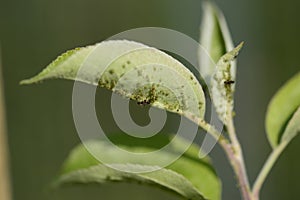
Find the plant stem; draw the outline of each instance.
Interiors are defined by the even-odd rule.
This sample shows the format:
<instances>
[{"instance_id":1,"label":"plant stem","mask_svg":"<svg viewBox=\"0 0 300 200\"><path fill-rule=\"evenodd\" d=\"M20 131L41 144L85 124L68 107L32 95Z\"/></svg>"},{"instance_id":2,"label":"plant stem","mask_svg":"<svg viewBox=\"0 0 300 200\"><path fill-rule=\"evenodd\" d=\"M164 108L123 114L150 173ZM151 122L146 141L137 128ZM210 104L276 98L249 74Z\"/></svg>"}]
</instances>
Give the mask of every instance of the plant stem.
<instances>
[{"instance_id":1,"label":"plant stem","mask_svg":"<svg viewBox=\"0 0 300 200\"><path fill-rule=\"evenodd\" d=\"M263 167L258 176L253 186L252 192L253 190L253 196L257 199L259 199L260 190L262 186L265 181L267 176L271 170L274 164L283 151L287 145L289 143L283 142L282 142L275 148L269 156Z\"/></svg>"},{"instance_id":2,"label":"plant stem","mask_svg":"<svg viewBox=\"0 0 300 200\"><path fill-rule=\"evenodd\" d=\"M244 160L242 149L237 137L234 126L232 114L230 114L228 118L227 130L228 132L229 137L232 143L231 147L233 152L227 152L229 158L232 166L233 168L239 184L241 193L244 199L245 200L249 200L253 199L253 198L249 183Z\"/></svg>"},{"instance_id":3,"label":"plant stem","mask_svg":"<svg viewBox=\"0 0 300 200\"><path fill-rule=\"evenodd\" d=\"M7 160L8 160L7 155L7 143L6 132L5 121L4 104L4 100L2 88L3 86L1 70L1 62L0 64L0 199L3 200L10 200L11 198L10 184L9 177L8 163Z\"/></svg>"},{"instance_id":4,"label":"plant stem","mask_svg":"<svg viewBox=\"0 0 300 200\"><path fill-rule=\"evenodd\" d=\"M240 145L236 136L234 126L232 120L230 120L230 122L228 126L228 132L230 132L230 139L232 140L232 144L218 131L211 125L203 120L199 119L198 120L192 119L195 123L196 123L202 128L213 136L218 142L225 152L236 176L237 177L241 192L242 195L244 200L255 200L252 195L249 184L243 157L242 151Z\"/></svg>"}]
</instances>

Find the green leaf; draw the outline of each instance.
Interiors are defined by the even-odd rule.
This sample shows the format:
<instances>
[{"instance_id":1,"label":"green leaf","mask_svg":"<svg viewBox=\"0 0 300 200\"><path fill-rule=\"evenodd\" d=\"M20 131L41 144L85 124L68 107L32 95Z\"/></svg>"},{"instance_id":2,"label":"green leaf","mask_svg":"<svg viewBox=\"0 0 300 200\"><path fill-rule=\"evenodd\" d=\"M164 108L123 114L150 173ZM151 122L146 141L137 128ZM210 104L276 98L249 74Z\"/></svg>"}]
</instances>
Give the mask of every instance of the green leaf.
<instances>
[{"instance_id":1,"label":"green leaf","mask_svg":"<svg viewBox=\"0 0 300 200\"><path fill-rule=\"evenodd\" d=\"M37 75L29 79L21 81L20 84L29 84L41 82L48 79L53 79L60 78L74 80L74 79L78 80L77 74L79 68L83 65L86 60L92 53L94 51L100 46L108 49L101 55L103 58L102 63L92 63L89 65L99 65L99 68L104 67L100 64L106 64L106 61L114 58L124 53L137 49L141 48L146 47L145 45L133 42L125 41L113 41L111 42L103 42L97 45L76 48L68 51L59 56L51 63L41 72ZM99 84L93 80L89 80L90 75L88 71L84 72L89 76L88 77L84 77L88 80L79 80L87 83L94 84ZM90 70L92 73L93 71L91 68Z\"/></svg>"},{"instance_id":2,"label":"green leaf","mask_svg":"<svg viewBox=\"0 0 300 200\"><path fill-rule=\"evenodd\" d=\"M279 91L275 94L270 103L267 110L266 119L266 128L267 134L269 141L273 148L279 145L280 141L281 141L282 135L285 130L286 126L293 114L300 105L300 73L298 73L279 89Z\"/></svg>"},{"instance_id":3,"label":"green leaf","mask_svg":"<svg viewBox=\"0 0 300 200\"><path fill-rule=\"evenodd\" d=\"M289 122L282 136L281 141L282 142L288 143L295 137L299 134L300 130L300 108L299 106L297 110L293 115L293 116Z\"/></svg>"},{"instance_id":4,"label":"green leaf","mask_svg":"<svg viewBox=\"0 0 300 200\"><path fill-rule=\"evenodd\" d=\"M127 41L116 41L102 42L93 46L71 50L59 57L38 75L30 79L22 81L21 84L29 84L39 82L47 79L58 78L76 80L106 88L111 90L121 95L141 103L146 103L165 110L183 115L191 119L202 119L205 111L205 97L201 86L193 74L183 65L172 57L161 51L154 48L151 48L139 43Z\"/></svg>"},{"instance_id":5,"label":"green leaf","mask_svg":"<svg viewBox=\"0 0 300 200\"><path fill-rule=\"evenodd\" d=\"M217 64L215 72L212 77L211 80L211 94L213 102L219 117L221 121L225 124L227 124L228 117L230 117L229 114L233 113L234 99L233 101L235 86L234 88L235 81L235 77L232 73L231 69L232 65L231 66L232 61L236 58L243 45L243 42L240 44L234 49L221 57Z\"/></svg>"},{"instance_id":6,"label":"green leaf","mask_svg":"<svg viewBox=\"0 0 300 200\"><path fill-rule=\"evenodd\" d=\"M214 72L216 67L216 64L221 57L222 56L233 49L234 45L224 16L222 12L218 9L216 5L209 1L204 1L203 6L203 14L202 21L200 29L201 29L200 36L200 42L201 46L199 49L199 58L200 72L203 78L210 80L210 79ZM235 76L236 72L236 61L231 63L232 76Z\"/></svg>"},{"instance_id":7,"label":"green leaf","mask_svg":"<svg viewBox=\"0 0 300 200\"><path fill-rule=\"evenodd\" d=\"M116 136L110 137L111 141L120 148L130 152L141 153L152 152L157 150L161 151L152 158L147 158L138 159L128 156L128 154L117 151L107 142L102 140L90 141L85 143L85 147L80 145L73 150L63 165L62 176L64 176L82 169L86 169L92 166L98 165L100 162L98 158L105 158L106 164L132 164L152 166L160 166L161 161L168 159L173 156L185 146L187 141L183 139L170 137L164 135L160 135L145 139L140 139L117 134ZM202 159L198 159L199 147L193 143L186 152L174 162L166 168L175 172L185 177L186 181L184 182L190 182L195 187L199 194L203 194L204 197L214 200L220 199L221 191L221 187L220 182L208 158ZM171 142L172 141L172 148L167 150L162 150L162 147ZM156 172L160 174L166 171L159 171L151 172L154 176ZM93 157L85 148L90 149L93 153ZM183 187L189 187L187 184ZM195 189L190 188L191 191Z\"/></svg>"},{"instance_id":8,"label":"green leaf","mask_svg":"<svg viewBox=\"0 0 300 200\"><path fill-rule=\"evenodd\" d=\"M161 169L157 171L146 173L134 173L122 172L106 166L101 164L95 166L80 170L72 172L61 177L59 181L59 185L72 184L84 184L91 183L104 184L108 182L131 182L139 184L144 184L165 189L183 197L189 200L203 200L205 199L193 186L188 180L181 175L171 170L165 169ZM143 169L151 170L155 169L155 166L138 165L130 164L117 164L116 168L121 168L126 171L136 170Z\"/></svg>"}]
</instances>

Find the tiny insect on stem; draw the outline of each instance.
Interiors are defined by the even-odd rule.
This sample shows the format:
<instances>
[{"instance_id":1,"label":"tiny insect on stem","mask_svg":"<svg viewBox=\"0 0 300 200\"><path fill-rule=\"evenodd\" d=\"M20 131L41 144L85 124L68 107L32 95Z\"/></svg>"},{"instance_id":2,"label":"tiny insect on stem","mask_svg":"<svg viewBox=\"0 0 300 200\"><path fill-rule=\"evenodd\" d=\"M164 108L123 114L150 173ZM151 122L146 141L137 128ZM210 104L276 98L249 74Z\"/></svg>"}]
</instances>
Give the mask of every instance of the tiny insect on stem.
<instances>
[{"instance_id":1,"label":"tiny insect on stem","mask_svg":"<svg viewBox=\"0 0 300 200\"><path fill-rule=\"evenodd\" d=\"M151 104L150 103L150 101L148 100L145 100L137 102L137 104L143 106Z\"/></svg>"},{"instance_id":2,"label":"tiny insect on stem","mask_svg":"<svg viewBox=\"0 0 300 200\"><path fill-rule=\"evenodd\" d=\"M230 85L235 83L235 81L231 80L228 80L224 81L225 86L226 85Z\"/></svg>"}]
</instances>

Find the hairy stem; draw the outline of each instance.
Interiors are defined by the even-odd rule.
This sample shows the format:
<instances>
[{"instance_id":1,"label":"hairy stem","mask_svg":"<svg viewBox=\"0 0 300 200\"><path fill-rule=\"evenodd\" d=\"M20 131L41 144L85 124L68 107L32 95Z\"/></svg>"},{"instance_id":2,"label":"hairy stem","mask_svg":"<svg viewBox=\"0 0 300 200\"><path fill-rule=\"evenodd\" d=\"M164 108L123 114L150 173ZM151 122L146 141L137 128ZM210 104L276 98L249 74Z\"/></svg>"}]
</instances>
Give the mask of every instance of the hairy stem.
<instances>
[{"instance_id":1,"label":"hairy stem","mask_svg":"<svg viewBox=\"0 0 300 200\"><path fill-rule=\"evenodd\" d=\"M279 146L276 147L269 156L263 167L258 176L253 186L252 193L253 191L253 196L257 199L259 199L260 190L262 186L265 181L267 176L270 172L274 164L283 151L287 145L287 143L285 142L281 142Z\"/></svg>"},{"instance_id":2,"label":"hairy stem","mask_svg":"<svg viewBox=\"0 0 300 200\"><path fill-rule=\"evenodd\" d=\"M232 116L230 113L228 120L227 129L229 137L232 143L231 148L233 152L227 152L229 158L232 166L233 168L239 184L240 190L244 200L249 200L253 199L253 198L249 183L244 160L242 149L236 134Z\"/></svg>"}]
</instances>

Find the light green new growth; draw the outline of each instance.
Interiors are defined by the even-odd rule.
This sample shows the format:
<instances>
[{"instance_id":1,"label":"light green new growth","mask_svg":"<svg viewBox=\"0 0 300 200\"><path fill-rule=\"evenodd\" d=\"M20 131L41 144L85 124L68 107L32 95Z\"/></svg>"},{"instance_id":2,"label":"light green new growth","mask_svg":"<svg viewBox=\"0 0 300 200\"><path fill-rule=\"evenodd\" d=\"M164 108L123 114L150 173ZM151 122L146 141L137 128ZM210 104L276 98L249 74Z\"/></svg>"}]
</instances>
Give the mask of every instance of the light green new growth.
<instances>
[{"instance_id":1,"label":"light green new growth","mask_svg":"<svg viewBox=\"0 0 300 200\"><path fill-rule=\"evenodd\" d=\"M221 57L217 64L215 71L211 79L211 94L216 111L218 113L219 117L224 124L228 126L228 119L233 111L234 95L234 91L235 77L232 73L231 68L232 64L231 66L232 61L236 58L243 45L243 43L241 43L234 49Z\"/></svg>"},{"instance_id":2,"label":"light green new growth","mask_svg":"<svg viewBox=\"0 0 300 200\"><path fill-rule=\"evenodd\" d=\"M202 77L209 81L215 70L216 64L222 56L233 49L234 45L224 16L217 6L212 3L208 1L204 1L203 6L203 13L202 22L200 28L200 42L201 46L199 49L199 57L200 73ZM232 74L235 76L236 70L236 62L232 62L231 65Z\"/></svg>"},{"instance_id":3,"label":"light green new growth","mask_svg":"<svg viewBox=\"0 0 300 200\"><path fill-rule=\"evenodd\" d=\"M296 110L300 105L300 72L292 78L283 86L281 87L272 99L268 107L266 118L266 128L267 134L269 141L274 149L280 143L282 135L285 129L286 124Z\"/></svg>"}]
</instances>

